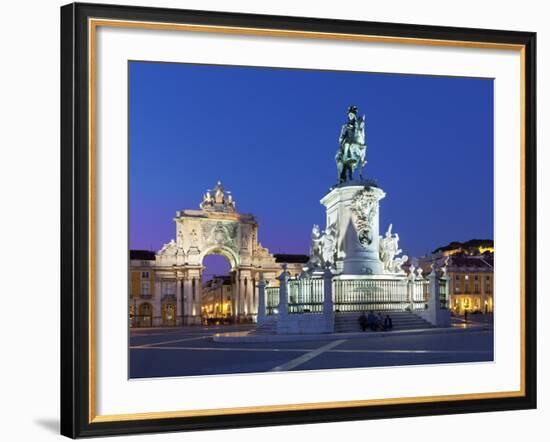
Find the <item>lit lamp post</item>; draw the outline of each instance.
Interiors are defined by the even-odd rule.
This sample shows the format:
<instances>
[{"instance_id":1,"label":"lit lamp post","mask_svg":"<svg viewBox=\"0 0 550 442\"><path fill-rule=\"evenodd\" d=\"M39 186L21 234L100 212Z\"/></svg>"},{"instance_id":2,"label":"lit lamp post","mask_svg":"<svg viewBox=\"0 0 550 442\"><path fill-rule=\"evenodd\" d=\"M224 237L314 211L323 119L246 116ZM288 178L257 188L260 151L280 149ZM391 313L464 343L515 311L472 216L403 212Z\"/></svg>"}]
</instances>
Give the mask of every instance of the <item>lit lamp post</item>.
<instances>
[{"instance_id":1,"label":"lit lamp post","mask_svg":"<svg viewBox=\"0 0 550 442\"><path fill-rule=\"evenodd\" d=\"M466 325L467 323L467 319L469 307L469 302L464 302L464 321Z\"/></svg>"}]
</instances>

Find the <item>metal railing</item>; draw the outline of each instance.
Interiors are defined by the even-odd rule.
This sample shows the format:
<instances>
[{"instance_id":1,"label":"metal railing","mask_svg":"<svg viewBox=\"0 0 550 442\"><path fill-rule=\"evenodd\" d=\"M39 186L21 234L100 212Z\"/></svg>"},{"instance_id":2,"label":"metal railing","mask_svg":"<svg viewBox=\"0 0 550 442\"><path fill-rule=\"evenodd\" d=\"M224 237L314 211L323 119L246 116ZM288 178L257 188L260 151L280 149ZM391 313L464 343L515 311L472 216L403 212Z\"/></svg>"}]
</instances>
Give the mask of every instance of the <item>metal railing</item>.
<instances>
[{"instance_id":1,"label":"metal railing","mask_svg":"<svg viewBox=\"0 0 550 442\"><path fill-rule=\"evenodd\" d=\"M407 287L408 282L405 280L397 280L364 279L360 280L338 280L334 281L334 310L337 312L359 312L371 310L378 311L404 310L411 305Z\"/></svg>"},{"instance_id":2,"label":"metal railing","mask_svg":"<svg viewBox=\"0 0 550 442\"><path fill-rule=\"evenodd\" d=\"M302 279L293 279L289 280L288 303L288 313L323 313L324 288L323 286L324 282L323 279L317 278L306 278Z\"/></svg>"},{"instance_id":3,"label":"metal railing","mask_svg":"<svg viewBox=\"0 0 550 442\"><path fill-rule=\"evenodd\" d=\"M427 305L429 294L429 281L425 280L418 280L414 281L410 281L411 299L411 310L423 310L427 309Z\"/></svg>"},{"instance_id":4,"label":"metal railing","mask_svg":"<svg viewBox=\"0 0 550 442\"><path fill-rule=\"evenodd\" d=\"M378 279L360 279L356 280L334 280L332 284L334 307L335 312L389 311L426 310L429 294L429 281L424 279L413 281L408 280ZM289 314L310 313L322 313L324 302L324 280L320 278L288 279L288 294L287 301ZM266 315L278 314L280 287L265 287ZM445 301L447 296L445 291Z\"/></svg>"},{"instance_id":5,"label":"metal railing","mask_svg":"<svg viewBox=\"0 0 550 442\"><path fill-rule=\"evenodd\" d=\"M272 315L277 313L277 309L279 304L279 287L265 287L266 309L266 315Z\"/></svg>"},{"instance_id":6,"label":"metal railing","mask_svg":"<svg viewBox=\"0 0 550 442\"><path fill-rule=\"evenodd\" d=\"M438 281L438 292L440 304L440 308L443 309L448 309L447 285L446 280L442 279Z\"/></svg>"}]
</instances>

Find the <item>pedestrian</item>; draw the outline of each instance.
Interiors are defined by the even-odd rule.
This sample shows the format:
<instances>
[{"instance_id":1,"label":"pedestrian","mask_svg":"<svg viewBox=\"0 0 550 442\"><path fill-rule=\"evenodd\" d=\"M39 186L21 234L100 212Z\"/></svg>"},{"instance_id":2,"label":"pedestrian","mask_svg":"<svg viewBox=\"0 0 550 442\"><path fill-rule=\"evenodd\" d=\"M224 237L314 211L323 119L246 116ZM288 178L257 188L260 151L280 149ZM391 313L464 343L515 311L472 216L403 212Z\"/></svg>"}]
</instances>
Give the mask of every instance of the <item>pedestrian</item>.
<instances>
[{"instance_id":1,"label":"pedestrian","mask_svg":"<svg viewBox=\"0 0 550 442\"><path fill-rule=\"evenodd\" d=\"M391 317L387 314L384 320L384 329L387 330L391 330L393 327L393 325Z\"/></svg>"},{"instance_id":2,"label":"pedestrian","mask_svg":"<svg viewBox=\"0 0 550 442\"><path fill-rule=\"evenodd\" d=\"M367 328L368 324L368 320L366 315L363 311L359 317L359 323L362 331L364 332Z\"/></svg>"},{"instance_id":3,"label":"pedestrian","mask_svg":"<svg viewBox=\"0 0 550 442\"><path fill-rule=\"evenodd\" d=\"M367 326L373 331L377 330L376 329L376 317L371 309L367 317Z\"/></svg>"},{"instance_id":4,"label":"pedestrian","mask_svg":"<svg viewBox=\"0 0 550 442\"><path fill-rule=\"evenodd\" d=\"M384 319L381 313L379 312L377 315L377 328L380 330L384 330Z\"/></svg>"}]
</instances>

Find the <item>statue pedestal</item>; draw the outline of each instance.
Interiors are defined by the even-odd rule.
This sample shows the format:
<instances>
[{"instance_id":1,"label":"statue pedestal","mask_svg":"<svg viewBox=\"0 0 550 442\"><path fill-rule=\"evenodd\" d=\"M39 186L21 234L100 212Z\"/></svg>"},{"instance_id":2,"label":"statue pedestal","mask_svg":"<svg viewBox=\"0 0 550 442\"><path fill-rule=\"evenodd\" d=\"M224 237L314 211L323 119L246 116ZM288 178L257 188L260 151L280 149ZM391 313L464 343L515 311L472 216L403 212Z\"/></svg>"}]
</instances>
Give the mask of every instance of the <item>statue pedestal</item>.
<instances>
[{"instance_id":1,"label":"statue pedestal","mask_svg":"<svg viewBox=\"0 0 550 442\"><path fill-rule=\"evenodd\" d=\"M337 228L338 235L336 251L335 273L346 275L378 275L383 273L383 266L379 254L379 201L385 197L385 193L379 187L366 187L356 182L352 182L334 188L320 200L326 208L326 229L333 225Z\"/></svg>"}]
</instances>

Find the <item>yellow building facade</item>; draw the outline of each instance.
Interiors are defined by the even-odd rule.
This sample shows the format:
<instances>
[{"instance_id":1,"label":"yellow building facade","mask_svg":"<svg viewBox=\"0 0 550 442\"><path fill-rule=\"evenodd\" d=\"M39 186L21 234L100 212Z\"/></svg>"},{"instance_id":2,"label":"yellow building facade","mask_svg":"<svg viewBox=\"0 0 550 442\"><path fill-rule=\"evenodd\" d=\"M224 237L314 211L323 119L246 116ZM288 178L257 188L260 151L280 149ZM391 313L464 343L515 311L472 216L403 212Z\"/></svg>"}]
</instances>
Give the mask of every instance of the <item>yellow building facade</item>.
<instances>
[{"instance_id":1,"label":"yellow building facade","mask_svg":"<svg viewBox=\"0 0 550 442\"><path fill-rule=\"evenodd\" d=\"M231 321L232 316L233 292L232 288L233 284L232 275L225 275L214 277L205 283L202 290L202 315L204 323L223 323Z\"/></svg>"},{"instance_id":2,"label":"yellow building facade","mask_svg":"<svg viewBox=\"0 0 550 442\"><path fill-rule=\"evenodd\" d=\"M449 267L450 289L449 298L451 311L457 315L464 315L465 312L472 313L492 313L494 308L493 271L492 262L482 258L478 259L477 265L471 265L476 257L468 257L466 265L460 265L454 264Z\"/></svg>"},{"instance_id":3,"label":"yellow building facade","mask_svg":"<svg viewBox=\"0 0 550 442\"><path fill-rule=\"evenodd\" d=\"M130 256L130 282L129 307L130 325L133 327L149 327L153 326L153 317L159 314L154 310L159 307L155 300L161 294L156 292L158 288L159 282L156 277L155 260L155 256L154 252L138 250L132 250ZM168 293L163 295L160 305L161 326L171 326L176 325L176 307L175 288L172 296Z\"/></svg>"},{"instance_id":4,"label":"yellow building facade","mask_svg":"<svg viewBox=\"0 0 550 442\"><path fill-rule=\"evenodd\" d=\"M467 312L488 314L494 312L493 254L487 252L483 254L473 255L444 251L428 257L420 258L419 262L425 274L429 273L431 263L434 259L442 261L447 259L447 275L449 279L449 308L454 315L463 315Z\"/></svg>"}]
</instances>

